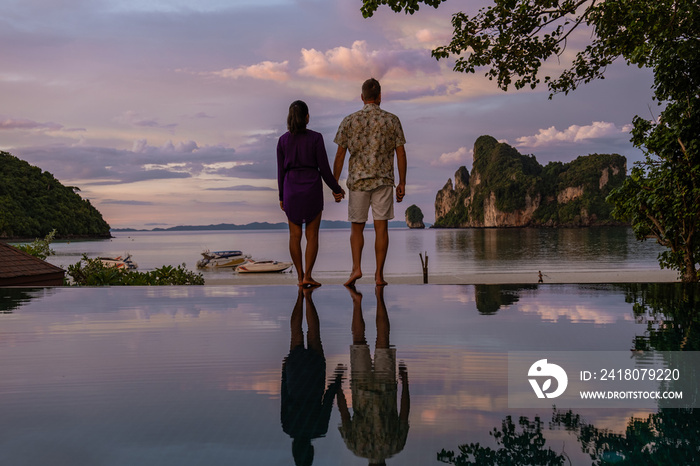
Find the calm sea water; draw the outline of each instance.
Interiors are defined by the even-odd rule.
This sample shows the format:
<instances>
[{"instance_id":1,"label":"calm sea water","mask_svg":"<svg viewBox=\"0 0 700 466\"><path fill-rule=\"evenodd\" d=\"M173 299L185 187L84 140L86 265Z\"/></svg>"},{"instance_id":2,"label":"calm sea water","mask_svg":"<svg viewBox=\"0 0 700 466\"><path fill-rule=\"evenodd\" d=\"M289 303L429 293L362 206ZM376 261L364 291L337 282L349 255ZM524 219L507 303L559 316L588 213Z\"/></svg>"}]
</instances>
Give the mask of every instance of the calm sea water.
<instances>
[{"instance_id":1,"label":"calm sea water","mask_svg":"<svg viewBox=\"0 0 700 466\"><path fill-rule=\"evenodd\" d=\"M428 253L431 275L485 272L581 271L645 269L658 270L657 256L661 248L652 241L638 242L629 228L590 228L586 229L462 229L458 230L428 229L422 230L390 229L390 245L386 269L387 276L422 276L420 253ZM49 258L49 262L65 267L78 261L84 252L90 257L130 253L141 270L149 270L165 265L178 265L184 263L192 270L204 249L215 250L238 249L258 260L267 259L289 261L287 230L263 230L258 231L143 232L115 233L111 240L54 243L53 247L57 254ZM345 277L351 267L348 230L322 230L319 254L315 270L318 275ZM363 261L369 268L374 265L373 248L374 232L367 229ZM205 277L218 272L205 272Z\"/></svg>"},{"instance_id":2,"label":"calm sea water","mask_svg":"<svg viewBox=\"0 0 700 466\"><path fill-rule=\"evenodd\" d=\"M0 289L0 465L188 466L193 465L288 465L303 464L330 466L365 465L384 456L388 465L439 465L438 455L443 449L459 455L459 446L489 448L512 461L498 464L626 464L693 465L700 454L700 415L696 409L666 408L662 401L647 401L634 408L607 407L569 410L565 405L540 409L508 407L509 354L527 351L544 351L555 361L561 351L612 351L622 353L626 361L664 351L700 351L699 289L680 284L622 285L530 285L526 286L392 285L380 294L371 286L359 286L359 296L339 285L327 285L303 297L296 286L131 287L28 289ZM696 380L685 394L689 402L698 403L698 368L681 367L684 380ZM363 351L374 359L374 366L363 363ZM302 452L314 456L301 463Z\"/></svg>"}]
</instances>

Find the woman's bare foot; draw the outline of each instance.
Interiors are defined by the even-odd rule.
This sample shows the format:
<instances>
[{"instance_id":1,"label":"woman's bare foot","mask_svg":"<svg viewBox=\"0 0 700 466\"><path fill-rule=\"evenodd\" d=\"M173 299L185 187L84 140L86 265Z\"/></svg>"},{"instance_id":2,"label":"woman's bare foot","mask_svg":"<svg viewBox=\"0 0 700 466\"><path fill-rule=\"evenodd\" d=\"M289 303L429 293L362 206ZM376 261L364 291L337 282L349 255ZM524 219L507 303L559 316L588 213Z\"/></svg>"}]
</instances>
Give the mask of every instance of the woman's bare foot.
<instances>
[{"instance_id":1,"label":"woman's bare foot","mask_svg":"<svg viewBox=\"0 0 700 466\"><path fill-rule=\"evenodd\" d=\"M344 284L346 286L354 286L356 281L362 277L362 273L359 269L352 272L349 278Z\"/></svg>"},{"instance_id":2,"label":"woman's bare foot","mask_svg":"<svg viewBox=\"0 0 700 466\"><path fill-rule=\"evenodd\" d=\"M389 283L385 281L382 275L375 275L375 278L376 286L385 286Z\"/></svg>"}]
</instances>

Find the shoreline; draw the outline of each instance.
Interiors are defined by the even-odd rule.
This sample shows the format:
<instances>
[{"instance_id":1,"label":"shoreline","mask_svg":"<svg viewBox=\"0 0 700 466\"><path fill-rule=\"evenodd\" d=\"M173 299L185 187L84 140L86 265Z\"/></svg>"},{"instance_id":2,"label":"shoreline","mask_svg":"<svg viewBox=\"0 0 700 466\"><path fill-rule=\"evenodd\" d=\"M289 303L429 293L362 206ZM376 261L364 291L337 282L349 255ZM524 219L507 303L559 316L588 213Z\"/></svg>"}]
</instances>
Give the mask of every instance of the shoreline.
<instances>
[{"instance_id":1,"label":"shoreline","mask_svg":"<svg viewBox=\"0 0 700 466\"><path fill-rule=\"evenodd\" d=\"M446 285L491 285L514 284L593 284L616 283L664 283L679 282L678 273L672 270L626 270L619 270L597 271L549 272L543 271L544 279L542 283L538 283L538 272L483 272L454 275L450 274L434 275L429 275L427 284ZM297 285L296 274L287 272L280 273L240 274L232 273L226 273L205 275L205 286L246 285ZM423 277L418 275L386 275L385 279L389 284L414 285L423 284ZM314 276L316 280L325 285L342 285L347 279L346 275L340 276L336 274L324 276L322 273ZM363 286L374 285L373 272L364 276L356 282L356 286Z\"/></svg>"}]
</instances>

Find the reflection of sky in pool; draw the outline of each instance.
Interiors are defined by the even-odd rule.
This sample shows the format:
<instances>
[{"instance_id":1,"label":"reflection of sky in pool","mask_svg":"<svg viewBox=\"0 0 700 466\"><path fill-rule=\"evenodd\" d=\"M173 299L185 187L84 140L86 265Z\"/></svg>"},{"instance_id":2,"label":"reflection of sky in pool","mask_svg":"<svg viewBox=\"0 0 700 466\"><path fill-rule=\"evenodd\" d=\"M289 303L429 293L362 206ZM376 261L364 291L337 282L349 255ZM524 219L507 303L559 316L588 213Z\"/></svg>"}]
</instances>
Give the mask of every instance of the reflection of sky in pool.
<instances>
[{"instance_id":1,"label":"reflection of sky in pool","mask_svg":"<svg viewBox=\"0 0 700 466\"><path fill-rule=\"evenodd\" d=\"M0 464L143 465L241 464L292 465L292 441L280 421L282 364L290 351L290 317L298 298L296 286L245 287L101 288L29 290L0 288ZM409 431L402 449L387 464L417 465L438 464L436 453L470 442L497 447L491 433L508 416L542 416L547 447L558 453L564 452L573 464L591 464L573 433L547 427L552 411L510 410L507 398L507 351L629 350L649 341L649 319L634 314L631 299L634 290L625 286L414 286L390 285L383 294L390 324L390 345L396 352L396 365L405 364L410 388ZM350 385L353 301L347 288L326 285L311 294L319 319L327 388L337 365L347 366L342 385L351 413L360 406ZM368 462L354 455L341 434L341 414L335 400L325 436L313 439L315 465L360 465ZM623 433L630 416L648 417L644 410L578 410L590 424ZM377 338L377 299L373 286L360 287L366 338L373 355ZM387 387L400 399L403 385L377 382L371 389Z\"/></svg>"}]
</instances>

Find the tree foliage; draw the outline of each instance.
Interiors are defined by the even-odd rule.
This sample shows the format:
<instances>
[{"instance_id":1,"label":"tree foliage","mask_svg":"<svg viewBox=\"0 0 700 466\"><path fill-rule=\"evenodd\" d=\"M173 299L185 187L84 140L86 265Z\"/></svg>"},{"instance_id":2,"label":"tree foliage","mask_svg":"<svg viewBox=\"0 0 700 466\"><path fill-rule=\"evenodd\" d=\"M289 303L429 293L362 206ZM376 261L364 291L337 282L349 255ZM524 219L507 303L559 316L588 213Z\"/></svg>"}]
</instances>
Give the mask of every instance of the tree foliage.
<instances>
[{"instance_id":1,"label":"tree foliage","mask_svg":"<svg viewBox=\"0 0 700 466\"><path fill-rule=\"evenodd\" d=\"M50 173L30 165L6 152L0 152L0 237L28 238L45 236L55 229L57 237L110 237L110 227L88 200L83 199L75 192L76 188L64 186Z\"/></svg>"},{"instance_id":2,"label":"tree foliage","mask_svg":"<svg viewBox=\"0 0 700 466\"><path fill-rule=\"evenodd\" d=\"M644 159L635 165L630 176L620 188L612 193L609 199L615 206L614 215L631 220L637 238L641 240L652 238L667 249L659 255L659 262L662 267L678 270L682 280L688 282L697 282L699 278L697 265L700 261L700 142L697 137L700 126L700 47L696 47L697 56L681 58L668 49L668 65L659 65L657 76L660 91L671 99L656 122L635 117L632 142L645 152ZM695 74L691 76L676 72L676 66L684 70L695 69Z\"/></svg>"},{"instance_id":3,"label":"tree foliage","mask_svg":"<svg viewBox=\"0 0 700 466\"><path fill-rule=\"evenodd\" d=\"M495 80L500 88L506 91L511 84L516 88L535 87L544 81L552 92L569 92L582 84L604 76L607 67L621 56L630 64L654 69L665 60L663 50L669 48L691 52L697 39L697 2L693 0L662 0L651 2L643 0L494 0L492 5L481 9L473 16L463 12L455 13L452 18L453 36L450 43L433 50L432 55L439 60L456 56L455 71L473 73L482 68L487 68L486 76ZM587 26L591 31L591 42L576 55L570 66L558 76L540 77L540 70L546 60L562 57L574 30ZM382 5L387 5L394 11L412 14L419 10L421 4L437 8L444 0L363 0L362 15L369 18ZM692 70L677 70L679 74L692 73Z\"/></svg>"},{"instance_id":4,"label":"tree foliage","mask_svg":"<svg viewBox=\"0 0 700 466\"><path fill-rule=\"evenodd\" d=\"M50 256L55 255L55 251L50 246L56 234L56 230L54 229L42 239L38 238L30 243L26 243L15 246L18 249L26 253L43 260Z\"/></svg>"}]
</instances>

